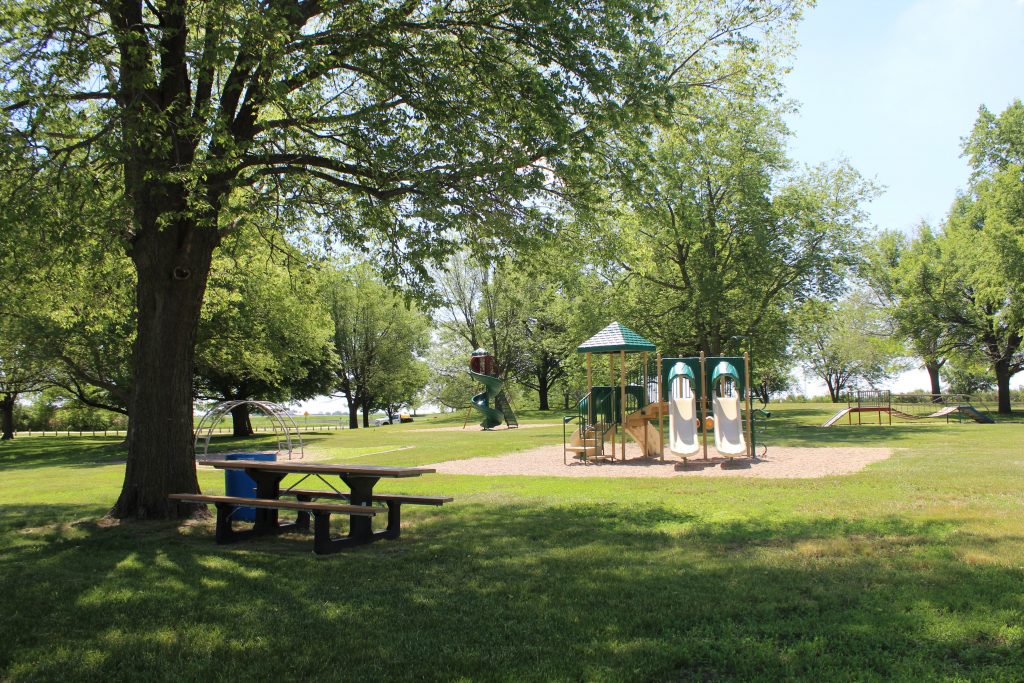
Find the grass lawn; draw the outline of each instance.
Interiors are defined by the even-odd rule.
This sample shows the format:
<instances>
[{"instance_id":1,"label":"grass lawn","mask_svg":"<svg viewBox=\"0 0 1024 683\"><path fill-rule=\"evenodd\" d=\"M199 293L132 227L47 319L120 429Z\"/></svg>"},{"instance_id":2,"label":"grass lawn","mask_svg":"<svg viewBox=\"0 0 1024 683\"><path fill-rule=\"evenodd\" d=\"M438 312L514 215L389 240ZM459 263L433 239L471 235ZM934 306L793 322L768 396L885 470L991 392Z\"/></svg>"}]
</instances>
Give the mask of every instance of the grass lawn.
<instances>
[{"instance_id":1,"label":"grass lawn","mask_svg":"<svg viewBox=\"0 0 1024 683\"><path fill-rule=\"evenodd\" d=\"M403 538L323 558L313 557L309 537L289 536L222 547L213 544L212 524L132 523L109 526L97 522L115 500L124 470L116 438L31 437L0 444L0 634L0 680L235 680L239 679L588 681L765 680L1022 680L1024 664L1024 425L919 423L820 429L833 406L799 404L774 407L767 442L777 445L893 446L896 456L850 476L802 480L731 478L632 479L430 476L381 484L381 490L454 495L457 502L439 509L408 508ZM422 431L432 425L461 425L464 415L379 428L308 435L307 442L337 462L415 465L526 449L562 441L558 414L548 427L512 431ZM204 491L223 491L223 474L202 470ZM244 449L272 442L258 437L240 444ZM216 448L235 448L238 442L214 439Z\"/></svg>"}]
</instances>

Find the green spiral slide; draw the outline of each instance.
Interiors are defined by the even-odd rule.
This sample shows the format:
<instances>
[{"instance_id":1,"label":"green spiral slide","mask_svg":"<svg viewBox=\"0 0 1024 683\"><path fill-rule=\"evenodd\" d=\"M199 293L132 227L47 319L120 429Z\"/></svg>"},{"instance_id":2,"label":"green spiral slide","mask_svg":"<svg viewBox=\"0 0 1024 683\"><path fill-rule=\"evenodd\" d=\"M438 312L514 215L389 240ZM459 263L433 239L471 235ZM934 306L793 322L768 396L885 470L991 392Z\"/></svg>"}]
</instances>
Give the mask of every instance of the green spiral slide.
<instances>
[{"instance_id":1,"label":"green spiral slide","mask_svg":"<svg viewBox=\"0 0 1024 683\"><path fill-rule=\"evenodd\" d=\"M470 377L484 385L485 391L472 397L471 401L474 407L483 414L483 419L480 425L483 429L491 429L499 425L504 421L510 429L518 426L517 421L505 394L503 387L503 382L500 378L469 371Z\"/></svg>"}]
</instances>

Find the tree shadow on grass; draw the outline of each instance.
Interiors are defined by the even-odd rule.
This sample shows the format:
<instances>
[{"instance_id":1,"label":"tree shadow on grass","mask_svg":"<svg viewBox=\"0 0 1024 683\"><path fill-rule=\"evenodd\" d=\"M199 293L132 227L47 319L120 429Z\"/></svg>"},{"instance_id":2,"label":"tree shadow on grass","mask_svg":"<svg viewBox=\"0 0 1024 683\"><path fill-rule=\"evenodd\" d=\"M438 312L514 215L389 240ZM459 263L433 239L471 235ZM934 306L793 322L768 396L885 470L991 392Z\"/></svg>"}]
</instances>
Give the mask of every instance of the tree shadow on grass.
<instances>
[{"instance_id":1,"label":"tree shadow on grass","mask_svg":"<svg viewBox=\"0 0 1024 683\"><path fill-rule=\"evenodd\" d=\"M12 599L0 622L8 636L0 646L0 667L9 677L91 679L325 678L349 680L769 680L786 679L1013 678L1024 666L1021 642L1024 571L1011 565L964 563L956 553L961 544L987 543L995 554L1006 539L974 538L951 523L881 519L818 518L713 522L666 507L585 504L568 506L457 506L412 512L402 539L322 558L310 555L311 538L295 535L224 547L214 545L210 525L131 524L105 529L89 522L20 539L0 561L3 591ZM53 510L36 513L66 516L69 511Z\"/></svg>"}]
</instances>

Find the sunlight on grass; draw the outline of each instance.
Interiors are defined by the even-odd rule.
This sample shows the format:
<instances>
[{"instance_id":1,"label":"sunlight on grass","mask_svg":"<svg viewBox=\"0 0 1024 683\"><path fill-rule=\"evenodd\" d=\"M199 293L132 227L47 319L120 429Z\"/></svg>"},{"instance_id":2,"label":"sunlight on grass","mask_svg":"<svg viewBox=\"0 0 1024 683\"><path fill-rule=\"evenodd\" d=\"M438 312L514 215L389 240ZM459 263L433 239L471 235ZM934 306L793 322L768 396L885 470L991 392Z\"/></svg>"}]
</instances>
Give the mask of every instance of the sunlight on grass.
<instances>
[{"instance_id":1,"label":"sunlight on grass","mask_svg":"<svg viewBox=\"0 0 1024 683\"><path fill-rule=\"evenodd\" d=\"M330 678L330 672L358 670L367 681L421 677L439 680L629 680L1016 679L1024 668L1024 475L1021 425L916 424L820 429L832 406L775 406L768 443L779 445L878 445L898 448L894 456L849 476L794 480L430 476L381 484L391 491L453 495L457 502L440 509L408 508L401 539L325 558L311 556L308 536L293 534L230 546L214 545L211 524L126 523L110 526L95 524L117 495L124 470L107 440L41 437L0 445L0 586L10 606L0 614L0 671L3 679L138 680L236 678ZM309 447L335 463L418 464L506 453L561 442L561 425L509 432L411 431L413 425L309 435ZM223 473L202 467L198 476L205 491L223 491ZM321 641L309 633L345 634Z\"/></svg>"}]
</instances>

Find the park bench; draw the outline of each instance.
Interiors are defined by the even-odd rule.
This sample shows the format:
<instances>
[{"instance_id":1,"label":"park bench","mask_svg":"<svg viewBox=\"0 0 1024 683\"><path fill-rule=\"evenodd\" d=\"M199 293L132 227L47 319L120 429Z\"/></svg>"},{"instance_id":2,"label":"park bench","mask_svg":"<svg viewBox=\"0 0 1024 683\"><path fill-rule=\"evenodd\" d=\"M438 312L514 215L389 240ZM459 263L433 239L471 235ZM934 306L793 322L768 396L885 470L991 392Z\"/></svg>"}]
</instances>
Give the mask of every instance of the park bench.
<instances>
[{"instance_id":1,"label":"park bench","mask_svg":"<svg viewBox=\"0 0 1024 683\"><path fill-rule=\"evenodd\" d=\"M321 555L333 552L337 542L330 539L330 514L343 514L352 517L373 517L380 509L369 506L274 499L267 499L197 494L170 494L169 499L187 502L214 504L217 510L216 531L216 543L225 544L254 536L275 534L294 529L301 530L309 528L309 515L313 514L314 552ZM252 529L240 531L233 528L232 515L236 508L244 506L272 510L293 510L299 513L295 522L291 524L280 524L262 525L258 522Z\"/></svg>"},{"instance_id":2,"label":"park bench","mask_svg":"<svg viewBox=\"0 0 1024 683\"><path fill-rule=\"evenodd\" d=\"M406 504L440 506L447 502L453 502L453 497L435 496L421 496L397 494L383 494L373 493L370 502L382 502L386 504L388 511L388 524L385 533L387 538L394 539L400 536L400 525L401 505ZM282 496L295 496L298 502L310 502L319 499L327 499L350 500L350 494L331 490L320 490L291 489L280 492Z\"/></svg>"}]
</instances>

